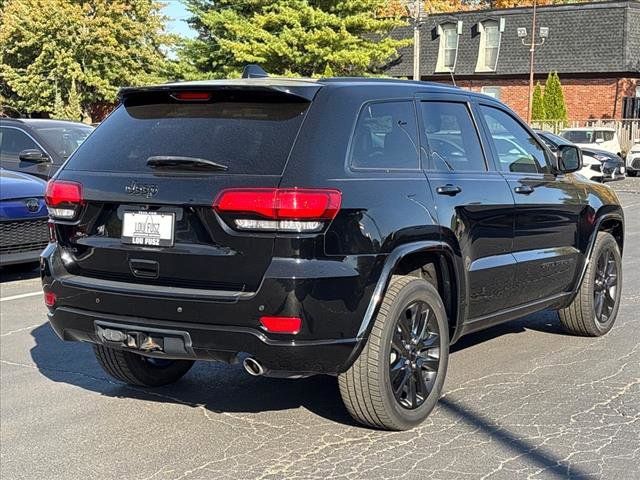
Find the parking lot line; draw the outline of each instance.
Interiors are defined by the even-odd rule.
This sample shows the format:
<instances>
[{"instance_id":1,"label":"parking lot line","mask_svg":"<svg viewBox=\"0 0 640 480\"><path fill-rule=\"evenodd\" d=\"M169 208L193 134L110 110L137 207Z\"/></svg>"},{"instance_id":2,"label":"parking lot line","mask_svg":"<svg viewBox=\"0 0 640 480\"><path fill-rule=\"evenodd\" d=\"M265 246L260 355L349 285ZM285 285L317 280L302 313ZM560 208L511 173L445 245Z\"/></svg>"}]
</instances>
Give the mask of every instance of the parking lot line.
<instances>
[{"instance_id":1,"label":"parking lot line","mask_svg":"<svg viewBox=\"0 0 640 480\"><path fill-rule=\"evenodd\" d=\"M33 292L22 294L15 295L2 298L0 298L0 302L2 302L20 299L34 296L38 295L42 295L42 291L36 291L38 292Z\"/></svg>"}]
</instances>

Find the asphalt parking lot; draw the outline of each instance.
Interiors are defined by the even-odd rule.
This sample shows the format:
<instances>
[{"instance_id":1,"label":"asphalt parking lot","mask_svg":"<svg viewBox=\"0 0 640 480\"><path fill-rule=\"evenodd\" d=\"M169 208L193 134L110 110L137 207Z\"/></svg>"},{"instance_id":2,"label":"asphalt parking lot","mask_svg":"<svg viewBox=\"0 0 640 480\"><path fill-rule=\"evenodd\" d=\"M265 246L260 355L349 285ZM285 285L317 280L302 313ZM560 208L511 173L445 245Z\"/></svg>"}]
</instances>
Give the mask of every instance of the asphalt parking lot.
<instances>
[{"instance_id":1,"label":"asphalt parking lot","mask_svg":"<svg viewBox=\"0 0 640 480\"><path fill-rule=\"evenodd\" d=\"M38 280L34 275L4 272L0 289L0 371L1 431L0 478L5 479L189 479L382 479L473 478L506 479L573 478L640 479L640 177L615 183L627 217L623 301L615 328L599 340L565 335L554 312L540 313L463 338L453 349L444 394L436 410L421 427L409 432L391 433L365 429L354 424L343 407L333 378L318 377L301 380L280 380L250 377L238 366L199 363L175 386L151 390L130 387L109 379L99 367L88 345L60 342L47 323Z\"/></svg>"}]
</instances>

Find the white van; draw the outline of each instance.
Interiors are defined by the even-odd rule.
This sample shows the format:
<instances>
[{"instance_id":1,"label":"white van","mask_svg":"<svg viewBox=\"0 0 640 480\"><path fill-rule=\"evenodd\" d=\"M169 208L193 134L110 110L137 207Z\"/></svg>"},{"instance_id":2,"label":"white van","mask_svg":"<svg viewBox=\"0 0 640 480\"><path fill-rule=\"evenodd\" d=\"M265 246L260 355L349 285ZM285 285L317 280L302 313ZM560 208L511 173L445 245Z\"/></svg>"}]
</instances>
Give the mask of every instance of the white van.
<instances>
[{"instance_id":1,"label":"white van","mask_svg":"<svg viewBox=\"0 0 640 480\"><path fill-rule=\"evenodd\" d=\"M605 150L616 155L621 156L621 149L617 133L614 128L600 127L583 127L581 128L569 128L562 131L560 135L566 139L580 147L589 148L593 148L597 146L598 149Z\"/></svg>"}]
</instances>

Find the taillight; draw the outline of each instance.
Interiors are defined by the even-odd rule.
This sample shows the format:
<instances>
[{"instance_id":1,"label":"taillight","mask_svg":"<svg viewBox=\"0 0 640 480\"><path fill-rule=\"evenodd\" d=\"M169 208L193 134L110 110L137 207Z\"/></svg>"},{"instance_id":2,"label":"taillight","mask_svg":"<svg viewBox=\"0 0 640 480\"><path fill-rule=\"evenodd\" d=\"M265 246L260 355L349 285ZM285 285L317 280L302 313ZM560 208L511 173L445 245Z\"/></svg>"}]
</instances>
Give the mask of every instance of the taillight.
<instances>
[{"instance_id":1,"label":"taillight","mask_svg":"<svg viewBox=\"0 0 640 480\"><path fill-rule=\"evenodd\" d=\"M82 185L75 182L56 180L50 180L47 185L45 196L45 201L47 205L49 213L52 218L65 219L73 219L75 216L79 207L83 204Z\"/></svg>"},{"instance_id":2,"label":"taillight","mask_svg":"<svg viewBox=\"0 0 640 480\"><path fill-rule=\"evenodd\" d=\"M341 205L341 191L333 189L302 189L296 188L286 189L268 188L246 189L241 188L223 190L214 201L213 208L222 215L232 216L234 225L238 230L282 231L289 232L315 232L320 230L337 215Z\"/></svg>"}]
</instances>

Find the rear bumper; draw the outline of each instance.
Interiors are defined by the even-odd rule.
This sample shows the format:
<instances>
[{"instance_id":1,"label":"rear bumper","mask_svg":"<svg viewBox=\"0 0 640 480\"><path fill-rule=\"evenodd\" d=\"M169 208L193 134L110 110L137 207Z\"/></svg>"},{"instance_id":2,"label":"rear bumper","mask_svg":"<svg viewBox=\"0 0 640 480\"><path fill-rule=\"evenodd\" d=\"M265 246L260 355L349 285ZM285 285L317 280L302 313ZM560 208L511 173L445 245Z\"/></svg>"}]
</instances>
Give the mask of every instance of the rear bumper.
<instances>
[{"instance_id":1,"label":"rear bumper","mask_svg":"<svg viewBox=\"0 0 640 480\"><path fill-rule=\"evenodd\" d=\"M278 376L301 376L319 373L336 374L348 369L359 344L358 332L370 302L377 278L376 272L379 261L374 257L325 261L313 260L300 271L300 262L274 261L257 292L215 292L167 287L154 287L69 275L64 267L59 248L53 243L42 253L41 268L44 289L57 295L56 305L48 314L51 325L61 339L106 344L120 348L124 347L107 343L98 333L99 326L106 322L118 329L146 332L170 331L189 339L190 347L181 353L164 354L136 351L145 355L220 361L234 363L240 354L249 354L258 360L266 370ZM260 328L260 315L300 316L303 320L302 330L298 335L269 334ZM363 282L361 272L365 268L368 272L369 281Z\"/></svg>"},{"instance_id":2,"label":"rear bumper","mask_svg":"<svg viewBox=\"0 0 640 480\"><path fill-rule=\"evenodd\" d=\"M189 339L189 345L182 354L168 354L157 352L143 352L147 356L176 359L207 360L222 361L234 364L242 354L249 354L261 363L268 374L284 377L306 376L320 373L335 374L344 371L346 364L356 345L356 339L346 339L294 341L274 340L257 329L171 322L133 317L118 316L64 307L60 307L48 313L49 320L55 332L62 340L80 341L107 345L112 347L126 349L104 341L97 332L99 325L125 330L135 330L147 333L162 332L171 332ZM138 350L132 350L138 353L143 353Z\"/></svg>"}]
</instances>

